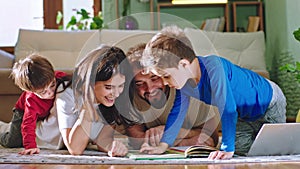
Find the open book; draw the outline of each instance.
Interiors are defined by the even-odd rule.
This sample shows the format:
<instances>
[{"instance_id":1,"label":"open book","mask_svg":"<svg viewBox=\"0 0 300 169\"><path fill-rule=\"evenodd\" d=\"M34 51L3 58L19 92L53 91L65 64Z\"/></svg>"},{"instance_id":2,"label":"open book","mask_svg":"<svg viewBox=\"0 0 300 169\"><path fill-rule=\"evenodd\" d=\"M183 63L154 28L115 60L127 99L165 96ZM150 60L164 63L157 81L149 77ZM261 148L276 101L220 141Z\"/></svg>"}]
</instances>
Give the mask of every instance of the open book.
<instances>
[{"instance_id":1,"label":"open book","mask_svg":"<svg viewBox=\"0 0 300 169\"><path fill-rule=\"evenodd\" d=\"M194 158L205 158L209 156L210 152L219 150L213 147L202 145L195 145L193 146L187 146L175 147L171 147L163 154L147 154L139 153L139 151L137 150L130 150L128 154L127 155L128 158L138 160L155 160L174 159Z\"/></svg>"},{"instance_id":2,"label":"open book","mask_svg":"<svg viewBox=\"0 0 300 169\"><path fill-rule=\"evenodd\" d=\"M179 153L183 154L186 158L199 158L208 157L210 153L210 152L219 150L217 148L204 145L194 145L192 146L173 147L170 147L168 150L169 153Z\"/></svg>"}]
</instances>

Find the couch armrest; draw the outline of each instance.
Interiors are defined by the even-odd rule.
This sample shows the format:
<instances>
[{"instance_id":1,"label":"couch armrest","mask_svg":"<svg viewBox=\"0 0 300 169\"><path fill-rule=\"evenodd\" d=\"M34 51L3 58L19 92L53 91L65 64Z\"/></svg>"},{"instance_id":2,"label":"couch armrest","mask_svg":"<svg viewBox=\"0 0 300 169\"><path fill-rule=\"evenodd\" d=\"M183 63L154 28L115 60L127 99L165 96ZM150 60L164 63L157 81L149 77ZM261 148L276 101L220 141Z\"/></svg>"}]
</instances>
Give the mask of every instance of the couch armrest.
<instances>
[{"instance_id":1,"label":"couch armrest","mask_svg":"<svg viewBox=\"0 0 300 169\"><path fill-rule=\"evenodd\" d=\"M0 64L0 68L12 68L13 64L15 60L15 56L5 51L1 50L0 51L0 60L1 60Z\"/></svg>"},{"instance_id":2,"label":"couch armrest","mask_svg":"<svg viewBox=\"0 0 300 169\"><path fill-rule=\"evenodd\" d=\"M1 85L0 91L0 95L4 95L19 94L22 92L20 88L19 90L19 87L15 85L13 81L10 77L10 76L12 69L10 68L0 68L0 81L2 82Z\"/></svg>"}]
</instances>

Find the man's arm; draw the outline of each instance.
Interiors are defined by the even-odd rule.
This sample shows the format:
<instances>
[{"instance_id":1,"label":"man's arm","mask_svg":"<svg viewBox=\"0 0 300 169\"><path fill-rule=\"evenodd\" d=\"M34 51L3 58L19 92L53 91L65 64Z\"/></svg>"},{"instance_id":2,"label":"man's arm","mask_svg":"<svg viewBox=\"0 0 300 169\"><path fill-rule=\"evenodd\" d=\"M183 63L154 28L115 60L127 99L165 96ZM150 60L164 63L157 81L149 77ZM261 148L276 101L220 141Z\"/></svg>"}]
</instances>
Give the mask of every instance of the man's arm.
<instances>
[{"instance_id":1,"label":"man's arm","mask_svg":"<svg viewBox=\"0 0 300 169\"><path fill-rule=\"evenodd\" d=\"M190 129L181 128L177 137L175 141L174 146L186 146L197 145L202 144L214 147L217 146L219 139L218 131L219 129L218 124L219 126L219 119L217 116L213 116L210 120L206 121L206 123L200 126ZM164 125L162 125L148 129L149 130L145 131L145 126L141 125L137 125L130 128L132 133L134 133L130 135L136 137L141 138L138 140L134 140L136 141L132 143L137 147L134 148L139 148L140 146L143 142L143 138L147 136L148 144L152 146L156 146L159 145L160 140L164 131Z\"/></svg>"},{"instance_id":2,"label":"man's arm","mask_svg":"<svg viewBox=\"0 0 300 169\"><path fill-rule=\"evenodd\" d=\"M219 126L219 119L216 117L218 116L212 116L214 117L207 121L206 122L206 123L198 127L190 129L189 131L183 131L189 129L181 129L179 134L176 140L174 145L177 146L189 146L193 145L202 144L212 146L214 147L217 146L219 139L218 131L219 129L218 124ZM183 133L187 133L187 135L182 136Z\"/></svg>"},{"instance_id":3,"label":"man's arm","mask_svg":"<svg viewBox=\"0 0 300 169\"><path fill-rule=\"evenodd\" d=\"M129 138L129 145L135 149L139 149L142 144L143 144L145 135L146 128L145 125L141 124L135 124L131 126L129 126L126 130L126 132Z\"/></svg>"}]
</instances>

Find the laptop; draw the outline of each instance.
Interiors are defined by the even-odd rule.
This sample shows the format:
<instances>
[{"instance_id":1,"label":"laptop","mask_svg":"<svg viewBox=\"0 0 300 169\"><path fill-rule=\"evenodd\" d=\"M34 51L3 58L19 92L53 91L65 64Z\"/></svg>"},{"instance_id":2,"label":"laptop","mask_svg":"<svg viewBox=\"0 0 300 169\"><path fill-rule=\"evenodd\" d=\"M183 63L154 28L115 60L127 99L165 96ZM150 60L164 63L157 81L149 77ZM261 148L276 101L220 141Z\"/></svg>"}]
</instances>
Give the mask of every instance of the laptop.
<instances>
[{"instance_id":1,"label":"laptop","mask_svg":"<svg viewBox=\"0 0 300 169\"><path fill-rule=\"evenodd\" d=\"M275 123L269 124L269 123L263 125L255 139L247 155L248 156L261 156L282 155L287 155L300 154L300 123Z\"/></svg>"}]
</instances>

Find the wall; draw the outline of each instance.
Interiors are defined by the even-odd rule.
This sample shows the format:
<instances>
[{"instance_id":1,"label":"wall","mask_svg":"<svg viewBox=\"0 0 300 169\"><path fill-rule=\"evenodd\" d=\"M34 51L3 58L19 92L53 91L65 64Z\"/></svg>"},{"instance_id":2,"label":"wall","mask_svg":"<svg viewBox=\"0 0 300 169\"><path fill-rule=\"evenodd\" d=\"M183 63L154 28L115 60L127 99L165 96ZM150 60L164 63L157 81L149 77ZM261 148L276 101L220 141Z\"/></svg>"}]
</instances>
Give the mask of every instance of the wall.
<instances>
[{"instance_id":1,"label":"wall","mask_svg":"<svg viewBox=\"0 0 300 169\"><path fill-rule=\"evenodd\" d=\"M300 26L300 21L298 18L300 14L300 0L265 0L265 8L266 40L266 56L267 66L270 71L272 68L272 63L274 59L278 58L280 53L288 51L294 56L296 60L300 59L300 47L300 43L295 40L292 34L294 30L298 29Z\"/></svg>"},{"instance_id":2,"label":"wall","mask_svg":"<svg viewBox=\"0 0 300 169\"><path fill-rule=\"evenodd\" d=\"M290 51L296 60L300 60L300 47L300 43L293 38L292 32L300 27L300 19L298 19L300 12L300 0L264 0L265 12L265 21L266 43L266 61L268 70L272 71L272 64L274 60L282 52L286 51ZM179 15L181 17L190 20L194 25L199 26L201 25L202 21L205 17L203 13L208 16L217 16L222 14L222 10L214 9L208 9L217 14L212 14L211 12L207 11L200 14L201 9L197 8L190 9L184 8L178 9L162 9L162 12ZM115 5L115 1L109 0L102 0L104 21L106 24L116 19ZM237 23L239 27L246 27L247 23L247 15L255 15L255 8L251 7L246 7L241 6L237 9L238 14ZM139 0L131 0L130 13L150 12L149 3L140 3ZM121 16L122 8L122 0L118 0L119 2L119 13ZM190 11L188 10L192 10L194 14L199 14L199 16L195 15L190 16ZM154 0L154 11L156 11L156 0Z\"/></svg>"},{"instance_id":3,"label":"wall","mask_svg":"<svg viewBox=\"0 0 300 169\"><path fill-rule=\"evenodd\" d=\"M289 34L292 35L293 31L298 29L299 27L300 29L300 18L299 20L300 12L300 1L298 0L286 0L287 6L287 24L288 22L287 29ZM296 60L300 60L300 42L299 42L292 36L288 36L288 42L289 46L291 49L292 53L294 56Z\"/></svg>"},{"instance_id":4,"label":"wall","mask_svg":"<svg viewBox=\"0 0 300 169\"><path fill-rule=\"evenodd\" d=\"M219 17L224 15L224 9L221 7L195 7L191 8L181 7L179 8L162 8L161 11L162 13L166 13L178 16L189 21L196 26L200 27L203 21L207 18ZM256 7L252 6L239 6L237 9L237 26L246 29L248 22L248 15L256 15ZM115 20L116 18L115 4L115 0L102 0L104 21L106 23L108 23ZM149 3L142 3L138 0L131 0L131 3L129 11L131 14L143 12L149 12L150 10ZM229 14L230 18L230 30L233 30L233 25L231 11L231 6L229 6L230 10ZM121 14L123 8L122 4L123 0L118 0L119 4L119 14ZM157 0L154 0L153 8L155 13L157 10ZM235 0L228 0L233 1ZM193 15L190 14L193 13Z\"/></svg>"},{"instance_id":5,"label":"wall","mask_svg":"<svg viewBox=\"0 0 300 169\"><path fill-rule=\"evenodd\" d=\"M115 21L117 18L117 12L119 13L119 17L121 17L123 9L123 0L118 0L119 9L118 11L114 10L116 9L116 5L115 0L102 0L102 10L104 22L106 24L108 24ZM130 5L129 13L133 14L136 13L145 12L149 12L150 10L150 8L149 3L143 3L138 1L140 0L131 0ZM154 7L156 4L155 2L155 4Z\"/></svg>"},{"instance_id":6,"label":"wall","mask_svg":"<svg viewBox=\"0 0 300 169\"><path fill-rule=\"evenodd\" d=\"M300 60L300 43L294 39L292 32L300 27L300 20L298 19L300 12L300 0L265 0L266 24L266 58L268 69L271 74L271 79L277 83L281 88L286 97L287 105L286 110L287 120L294 122L298 111L300 106L300 85L295 79L293 74L287 73L278 69L282 66L288 63L292 63L296 60Z\"/></svg>"}]
</instances>

